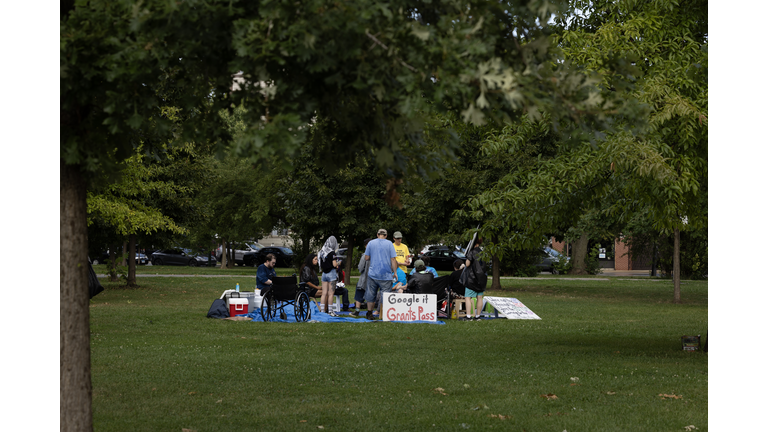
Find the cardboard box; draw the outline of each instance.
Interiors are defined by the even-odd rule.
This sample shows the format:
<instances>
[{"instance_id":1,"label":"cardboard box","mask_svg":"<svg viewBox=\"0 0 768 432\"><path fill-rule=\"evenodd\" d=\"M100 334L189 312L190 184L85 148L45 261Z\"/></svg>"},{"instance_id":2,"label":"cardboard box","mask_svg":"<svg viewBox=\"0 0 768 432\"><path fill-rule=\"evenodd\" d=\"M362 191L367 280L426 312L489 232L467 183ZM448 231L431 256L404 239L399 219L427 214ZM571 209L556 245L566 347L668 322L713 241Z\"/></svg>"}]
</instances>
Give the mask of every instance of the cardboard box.
<instances>
[{"instance_id":1,"label":"cardboard box","mask_svg":"<svg viewBox=\"0 0 768 432\"><path fill-rule=\"evenodd\" d=\"M233 297L235 298L229 298L228 305L229 303L229 310L230 318L240 314L247 314L249 307L249 303L248 299L244 298L239 298Z\"/></svg>"}]
</instances>

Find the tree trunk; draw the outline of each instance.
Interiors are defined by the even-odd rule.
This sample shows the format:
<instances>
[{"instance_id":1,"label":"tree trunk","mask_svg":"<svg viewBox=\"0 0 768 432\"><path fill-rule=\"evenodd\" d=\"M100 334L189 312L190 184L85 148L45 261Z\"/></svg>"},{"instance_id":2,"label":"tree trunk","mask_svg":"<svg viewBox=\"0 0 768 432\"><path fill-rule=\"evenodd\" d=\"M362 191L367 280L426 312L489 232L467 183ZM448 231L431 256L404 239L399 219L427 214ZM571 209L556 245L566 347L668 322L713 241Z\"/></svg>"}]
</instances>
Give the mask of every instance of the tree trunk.
<instances>
[{"instance_id":1,"label":"tree trunk","mask_svg":"<svg viewBox=\"0 0 768 432\"><path fill-rule=\"evenodd\" d=\"M675 228L674 233L673 265L673 273L674 295L674 303L681 303L680 269L680 233L679 228Z\"/></svg>"},{"instance_id":2,"label":"tree trunk","mask_svg":"<svg viewBox=\"0 0 768 432\"><path fill-rule=\"evenodd\" d=\"M111 282L117 282L118 280L116 268L117 266L117 255L116 250L117 246L114 245L110 247L109 256L108 271Z\"/></svg>"},{"instance_id":3,"label":"tree trunk","mask_svg":"<svg viewBox=\"0 0 768 432\"><path fill-rule=\"evenodd\" d=\"M91 400L92 394L90 360L88 266L88 252L86 216L86 186L77 166L67 165L60 161L60 431L93 431Z\"/></svg>"},{"instance_id":4,"label":"tree trunk","mask_svg":"<svg viewBox=\"0 0 768 432\"><path fill-rule=\"evenodd\" d=\"M126 266L127 264L127 242L123 242L122 249L122 255L121 266Z\"/></svg>"},{"instance_id":5,"label":"tree trunk","mask_svg":"<svg viewBox=\"0 0 768 432\"><path fill-rule=\"evenodd\" d=\"M351 269L351 264L354 246L355 242L355 238L352 236L348 242L346 257L344 265L344 283L347 287L349 284Z\"/></svg>"},{"instance_id":6,"label":"tree trunk","mask_svg":"<svg viewBox=\"0 0 768 432\"><path fill-rule=\"evenodd\" d=\"M127 284L130 288L136 286L136 235L132 233L129 237L128 258L128 273Z\"/></svg>"},{"instance_id":7,"label":"tree trunk","mask_svg":"<svg viewBox=\"0 0 768 432\"><path fill-rule=\"evenodd\" d=\"M572 269L572 274L579 275L583 275L587 274L586 266L586 262L585 262L588 250L589 235L585 233L573 244L572 259L573 264Z\"/></svg>"},{"instance_id":8,"label":"tree trunk","mask_svg":"<svg viewBox=\"0 0 768 432\"><path fill-rule=\"evenodd\" d=\"M222 238L222 244L221 242L222 251L222 255L220 268L222 269L226 269L227 267L228 262L227 255L226 241Z\"/></svg>"},{"instance_id":9,"label":"tree trunk","mask_svg":"<svg viewBox=\"0 0 768 432\"><path fill-rule=\"evenodd\" d=\"M500 261L496 255L492 255L492 283L490 289L493 290L501 290L500 277ZM497 237L493 235L492 239L492 243L495 244L497 243Z\"/></svg>"}]
</instances>

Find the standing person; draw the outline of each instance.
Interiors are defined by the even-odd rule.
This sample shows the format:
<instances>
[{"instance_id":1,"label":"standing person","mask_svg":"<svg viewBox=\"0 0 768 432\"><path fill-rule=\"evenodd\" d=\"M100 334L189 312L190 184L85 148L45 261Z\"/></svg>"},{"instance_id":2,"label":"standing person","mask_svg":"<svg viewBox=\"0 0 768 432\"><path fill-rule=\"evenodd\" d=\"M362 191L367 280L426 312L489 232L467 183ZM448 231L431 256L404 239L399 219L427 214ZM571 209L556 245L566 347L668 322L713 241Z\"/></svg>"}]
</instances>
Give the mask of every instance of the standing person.
<instances>
[{"instance_id":1,"label":"standing person","mask_svg":"<svg viewBox=\"0 0 768 432\"><path fill-rule=\"evenodd\" d=\"M274 269L276 262L276 258L272 253L266 255L265 262L258 267L257 272L257 289L259 289L262 296L263 296L273 283L272 278L276 277L276 273Z\"/></svg>"},{"instance_id":2,"label":"standing person","mask_svg":"<svg viewBox=\"0 0 768 432\"><path fill-rule=\"evenodd\" d=\"M405 273L407 273L407 265L410 265L411 261L410 253L408 247L402 243L402 236L401 232L397 231L393 234L394 241L393 245L397 254L397 262L400 269Z\"/></svg>"},{"instance_id":3,"label":"standing person","mask_svg":"<svg viewBox=\"0 0 768 432\"><path fill-rule=\"evenodd\" d=\"M387 231L384 229L379 229L377 233L377 238L369 242L366 248L364 258L371 263L368 272L366 293L365 298L367 305L367 310L366 318L374 321L373 310L374 303L380 295L391 291L394 272L398 267L396 258L397 256L393 243L387 241Z\"/></svg>"},{"instance_id":4,"label":"standing person","mask_svg":"<svg viewBox=\"0 0 768 432\"><path fill-rule=\"evenodd\" d=\"M360 310L364 301L365 303L365 294L367 283L367 278L370 261L366 260L364 254L362 254L358 266L360 276L357 282L354 298L355 302L355 311L352 312L351 316L359 316ZM366 248L371 239L366 239L364 242L364 247Z\"/></svg>"},{"instance_id":5,"label":"standing person","mask_svg":"<svg viewBox=\"0 0 768 432\"><path fill-rule=\"evenodd\" d=\"M483 305L483 297L487 282L486 263L479 258L482 251L480 247L483 241L479 236L475 242L472 249L467 255L465 265L468 273L467 280L467 286L465 289L466 320L480 320L480 311ZM477 298L477 305L475 309L475 317L472 316L473 308L472 298Z\"/></svg>"},{"instance_id":6,"label":"standing person","mask_svg":"<svg viewBox=\"0 0 768 432\"><path fill-rule=\"evenodd\" d=\"M321 311L329 314L332 316L338 316L334 311L329 311L329 307L332 303L336 287L338 261L335 258L336 252L338 248L338 242L334 236L330 236L326 241L318 256L322 273L322 284L321 307Z\"/></svg>"}]
</instances>

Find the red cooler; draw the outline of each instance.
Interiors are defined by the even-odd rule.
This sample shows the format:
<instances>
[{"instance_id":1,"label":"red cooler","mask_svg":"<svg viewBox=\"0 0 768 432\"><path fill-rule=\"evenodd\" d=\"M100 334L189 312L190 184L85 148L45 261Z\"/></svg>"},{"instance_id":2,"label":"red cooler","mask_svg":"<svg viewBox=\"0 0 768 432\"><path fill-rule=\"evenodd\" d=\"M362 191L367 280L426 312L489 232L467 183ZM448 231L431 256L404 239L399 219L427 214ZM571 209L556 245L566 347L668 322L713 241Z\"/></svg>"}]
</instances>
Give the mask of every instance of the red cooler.
<instances>
[{"instance_id":1,"label":"red cooler","mask_svg":"<svg viewBox=\"0 0 768 432\"><path fill-rule=\"evenodd\" d=\"M249 302L247 298L235 298L229 297L229 314L231 318L239 314L247 314L248 310Z\"/></svg>"}]
</instances>

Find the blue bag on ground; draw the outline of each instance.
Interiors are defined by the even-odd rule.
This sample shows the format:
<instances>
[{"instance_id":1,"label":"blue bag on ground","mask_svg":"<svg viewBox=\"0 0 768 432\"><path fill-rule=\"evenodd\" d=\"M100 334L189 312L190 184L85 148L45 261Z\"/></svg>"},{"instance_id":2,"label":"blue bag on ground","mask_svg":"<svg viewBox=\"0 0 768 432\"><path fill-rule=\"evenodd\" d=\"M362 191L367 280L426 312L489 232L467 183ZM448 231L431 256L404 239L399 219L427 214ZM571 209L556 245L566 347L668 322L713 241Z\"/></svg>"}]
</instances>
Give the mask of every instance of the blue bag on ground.
<instances>
[{"instance_id":1,"label":"blue bag on ground","mask_svg":"<svg viewBox=\"0 0 768 432\"><path fill-rule=\"evenodd\" d=\"M212 304L207 315L208 318L229 318L229 313L224 299L216 299Z\"/></svg>"}]
</instances>

